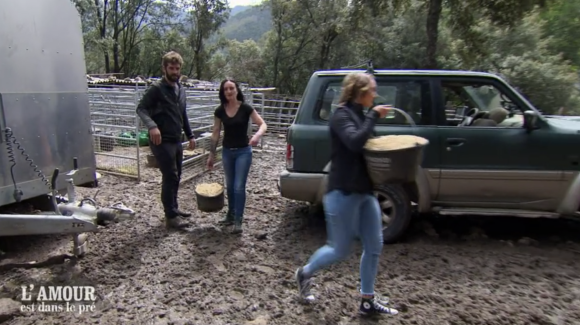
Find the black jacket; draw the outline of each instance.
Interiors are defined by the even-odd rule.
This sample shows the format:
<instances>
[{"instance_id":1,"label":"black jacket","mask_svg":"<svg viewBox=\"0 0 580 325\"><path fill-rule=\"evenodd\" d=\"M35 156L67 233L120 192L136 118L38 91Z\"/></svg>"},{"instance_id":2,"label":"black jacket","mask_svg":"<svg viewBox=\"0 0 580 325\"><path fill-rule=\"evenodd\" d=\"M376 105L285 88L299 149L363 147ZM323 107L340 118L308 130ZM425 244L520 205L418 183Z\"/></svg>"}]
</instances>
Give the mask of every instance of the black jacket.
<instances>
[{"instance_id":1,"label":"black jacket","mask_svg":"<svg viewBox=\"0 0 580 325\"><path fill-rule=\"evenodd\" d=\"M347 193L364 193L368 194L372 193L373 185L368 173L363 153L363 148L366 142L373 133L373 129L379 116L376 111L370 110L365 116L362 105L348 103L346 106L338 108L330 120L331 150L331 167L329 175L327 192L335 190L341 190Z\"/></svg>"},{"instance_id":2,"label":"black jacket","mask_svg":"<svg viewBox=\"0 0 580 325\"><path fill-rule=\"evenodd\" d=\"M186 109L186 96L184 88L177 82L178 91L164 79L159 80L161 81L156 81L146 90L137 107L136 111L143 123L149 130L156 127L160 130L163 142L181 142L182 130L188 139L194 138L187 116Z\"/></svg>"}]
</instances>

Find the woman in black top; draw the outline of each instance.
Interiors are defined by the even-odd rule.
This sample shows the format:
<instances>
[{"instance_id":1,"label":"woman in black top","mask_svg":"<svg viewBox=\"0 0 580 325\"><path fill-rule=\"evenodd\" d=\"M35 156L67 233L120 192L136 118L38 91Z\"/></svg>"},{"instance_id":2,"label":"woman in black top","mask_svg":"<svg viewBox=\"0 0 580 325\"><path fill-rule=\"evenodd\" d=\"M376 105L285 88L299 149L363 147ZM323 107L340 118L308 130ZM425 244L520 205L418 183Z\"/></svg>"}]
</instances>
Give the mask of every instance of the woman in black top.
<instances>
[{"instance_id":1,"label":"woman in black top","mask_svg":"<svg viewBox=\"0 0 580 325\"><path fill-rule=\"evenodd\" d=\"M234 223L233 233L241 233L246 199L246 183L252 161L252 147L258 144L261 137L267 130L267 125L253 107L244 102L244 97L237 83L230 79L225 79L220 83L219 96L221 104L214 112L214 124L212 132L211 148L207 163L209 169L213 168L216 150L222 123L224 128L224 132L222 158L226 181L226 186L228 201L228 213L222 222L228 225ZM248 137L249 123L250 118L260 129L250 138Z\"/></svg>"},{"instance_id":2,"label":"woman in black top","mask_svg":"<svg viewBox=\"0 0 580 325\"><path fill-rule=\"evenodd\" d=\"M317 250L305 266L298 268L295 275L301 297L307 300L313 300L314 296L310 292L311 278L315 272L348 257L353 238L360 237L363 247L363 252L360 264L361 294L362 294L359 312L364 315L373 314L383 314L396 315L398 311L386 306L389 301L375 294L374 287L380 253L383 245L382 230L382 214L377 199L373 194L373 186L368 174L363 153L363 147L371 135L377 119L385 117L389 110L390 106L375 106L364 115L363 107L371 107L376 96L376 83L373 76L365 73L353 73L345 76L339 107L330 119L331 157L331 169L329 175L328 188L323 200L327 224L328 244Z\"/></svg>"}]
</instances>

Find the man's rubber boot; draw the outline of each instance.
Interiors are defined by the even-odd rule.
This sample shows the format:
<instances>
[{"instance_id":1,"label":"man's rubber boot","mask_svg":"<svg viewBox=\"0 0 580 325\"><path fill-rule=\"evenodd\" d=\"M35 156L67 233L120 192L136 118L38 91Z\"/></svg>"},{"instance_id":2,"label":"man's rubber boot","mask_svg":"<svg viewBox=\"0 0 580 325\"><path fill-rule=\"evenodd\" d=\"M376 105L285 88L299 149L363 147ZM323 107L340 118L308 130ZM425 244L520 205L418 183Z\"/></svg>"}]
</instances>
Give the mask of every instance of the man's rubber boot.
<instances>
[{"instance_id":1,"label":"man's rubber boot","mask_svg":"<svg viewBox=\"0 0 580 325\"><path fill-rule=\"evenodd\" d=\"M178 209L176 209L175 213L184 218L189 218L193 214L185 212Z\"/></svg>"},{"instance_id":2,"label":"man's rubber boot","mask_svg":"<svg viewBox=\"0 0 580 325\"><path fill-rule=\"evenodd\" d=\"M182 229L188 226L188 224L187 223L183 221L182 217L178 216L177 217L167 218L166 219L166 226L169 230L169 228L178 229Z\"/></svg>"}]
</instances>

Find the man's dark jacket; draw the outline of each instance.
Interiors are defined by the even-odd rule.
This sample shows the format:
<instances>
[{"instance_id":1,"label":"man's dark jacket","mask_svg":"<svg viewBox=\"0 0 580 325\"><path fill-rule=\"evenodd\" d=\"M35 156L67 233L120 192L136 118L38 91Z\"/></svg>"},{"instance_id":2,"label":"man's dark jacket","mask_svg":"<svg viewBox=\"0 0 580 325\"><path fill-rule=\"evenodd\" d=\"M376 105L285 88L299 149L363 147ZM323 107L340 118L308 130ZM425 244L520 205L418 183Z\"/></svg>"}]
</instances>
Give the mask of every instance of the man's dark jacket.
<instances>
[{"instance_id":1,"label":"man's dark jacket","mask_svg":"<svg viewBox=\"0 0 580 325\"><path fill-rule=\"evenodd\" d=\"M186 95L185 90L181 84L177 83L178 91L164 79L153 82L145 92L137 107L136 111L144 124L148 129L159 128L162 138L162 142L181 142L182 130L189 140L194 138L187 116L186 109Z\"/></svg>"}]
</instances>

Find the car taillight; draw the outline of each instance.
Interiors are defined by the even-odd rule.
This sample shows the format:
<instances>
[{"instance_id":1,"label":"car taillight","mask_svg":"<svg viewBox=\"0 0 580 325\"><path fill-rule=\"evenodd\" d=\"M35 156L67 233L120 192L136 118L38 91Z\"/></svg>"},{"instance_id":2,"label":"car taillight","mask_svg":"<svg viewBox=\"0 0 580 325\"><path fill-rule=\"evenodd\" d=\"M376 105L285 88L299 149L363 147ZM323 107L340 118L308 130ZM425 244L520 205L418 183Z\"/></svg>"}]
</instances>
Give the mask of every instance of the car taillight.
<instances>
[{"instance_id":1,"label":"car taillight","mask_svg":"<svg viewBox=\"0 0 580 325\"><path fill-rule=\"evenodd\" d=\"M286 158L286 168L290 170L291 169L293 168L294 149L292 145L288 144L287 143Z\"/></svg>"}]
</instances>

